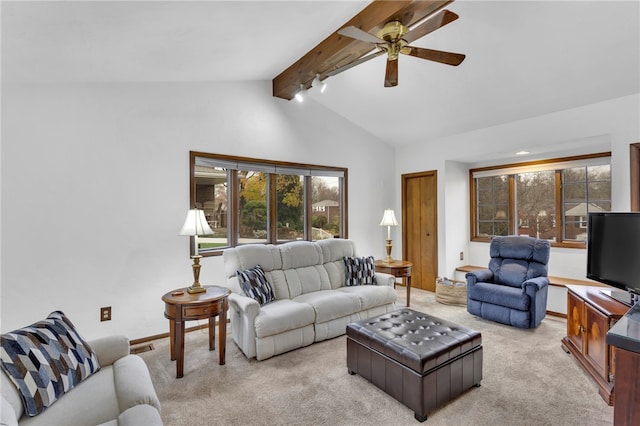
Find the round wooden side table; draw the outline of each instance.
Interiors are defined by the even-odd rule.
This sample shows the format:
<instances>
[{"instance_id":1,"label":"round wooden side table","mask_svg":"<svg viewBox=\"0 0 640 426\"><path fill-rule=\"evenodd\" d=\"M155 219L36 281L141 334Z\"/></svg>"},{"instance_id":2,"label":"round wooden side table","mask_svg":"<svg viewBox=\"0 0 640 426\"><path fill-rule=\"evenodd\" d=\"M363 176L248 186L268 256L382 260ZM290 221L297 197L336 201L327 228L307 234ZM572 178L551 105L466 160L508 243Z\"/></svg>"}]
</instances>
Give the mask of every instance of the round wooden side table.
<instances>
[{"instance_id":1,"label":"round wooden side table","mask_svg":"<svg viewBox=\"0 0 640 426\"><path fill-rule=\"evenodd\" d=\"M375 260L374 264L376 273L377 272L390 274L397 278L406 278L406 306L410 307L411 276L413 263L409 261L399 260L393 260L389 262L385 260Z\"/></svg>"},{"instance_id":2,"label":"round wooden side table","mask_svg":"<svg viewBox=\"0 0 640 426\"><path fill-rule=\"evenodd\" d=\"M215 318L218 317L219 327L219 365L225 365L227 309L228 311L228 296L231 292L228 288L217 286L204 286L207 292L192 294L188 293L186 287L168 292L161 297L165 304L165 317L169 319L171 360L177 360L176 367L176 378L183 378L185 321L209 319L209 351L215 350Z\"/></svg>"}]
</instances>

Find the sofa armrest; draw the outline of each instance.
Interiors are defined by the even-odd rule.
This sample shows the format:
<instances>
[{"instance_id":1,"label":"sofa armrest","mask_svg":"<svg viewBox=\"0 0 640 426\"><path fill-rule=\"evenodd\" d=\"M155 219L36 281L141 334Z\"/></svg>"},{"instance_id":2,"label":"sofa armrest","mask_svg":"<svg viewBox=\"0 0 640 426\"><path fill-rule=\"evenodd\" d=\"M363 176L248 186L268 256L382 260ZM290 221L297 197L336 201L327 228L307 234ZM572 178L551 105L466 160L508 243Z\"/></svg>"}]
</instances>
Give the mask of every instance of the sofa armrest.
<instances>
[{"instance_id":1,"label":"sofa armrest","mask_svg":"<svg viewBox=\"0 0 640 426\"><path fill-rule=\"evenodd\" d=\"M480 269L482 270L473 271L466 273L465 277L466 277L468 285L473 285L478 282L492 282L493 278L493 272L489 269Z\"/></svg>"},{"instance_id":2,"label":"sofa armrest","mask_svg":"<svg viewBox=\"0 0 640 426\"><path fill-rule=\"evenodd\" d=\"M114 362L123 357L129 355L130 351L129 338L123 335L113 335L89 341L88 343L98 356L98 361L101 366L105 366L112 365Z\"/></svg>"},{"instance_id":3,"label":"sofa armrest","mask_svg":"<svg viewBox=\"0 0 640 426\"><path fill-rule=\"evenodd\" d=\"M234 293L231 293L228 298L230 307L250 318L253 319L258 315L260 308L260 304L254 299Z\"/></svg>"},{"instance_id":4,"label":"sofa armrest","mask_svg":"<svg viewBox=\"0 0 640 426\"><path fill-rule=\"evenodd\" d=\"M376 281L377 285L385 285L393 288L395 283L395 278L393 275L385 273L377 272L375 273Z\"/></svg>"}]
</instances>

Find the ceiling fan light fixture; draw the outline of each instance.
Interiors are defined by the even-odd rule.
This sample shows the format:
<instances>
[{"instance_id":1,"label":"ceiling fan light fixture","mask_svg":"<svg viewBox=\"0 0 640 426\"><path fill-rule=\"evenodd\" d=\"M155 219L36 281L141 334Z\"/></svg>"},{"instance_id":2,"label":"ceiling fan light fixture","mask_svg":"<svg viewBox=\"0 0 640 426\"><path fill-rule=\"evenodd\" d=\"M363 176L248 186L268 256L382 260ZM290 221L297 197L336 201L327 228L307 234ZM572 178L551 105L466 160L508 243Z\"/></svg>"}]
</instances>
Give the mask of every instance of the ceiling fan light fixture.
<instances>
[{"instance_id":1,"label":"ceiling fan light fixture","mask_svg":"<svg viewBox=\"0 0 640 426\"><path fill-rule=\"evenodd\" d=\"M317 89L321 92L319 93L324 93L327 87L327 83L321 80L320 79L320 74L316 74L316 75L312 83L312 87L319 88Z\"/></svg>"},{"instance_id":2,"label":"ceiling fan light fixture","mask_svg":"<svg viewBox=\"0 0 640 426\"><path fill-rule=\"evenodd\" d=\"M300 84L299 87L300 87L299 91L295 94L295 99L300 103L304 102L304 101L306 97L306 91L303 84Z\"/></svg>"}]
</instances>

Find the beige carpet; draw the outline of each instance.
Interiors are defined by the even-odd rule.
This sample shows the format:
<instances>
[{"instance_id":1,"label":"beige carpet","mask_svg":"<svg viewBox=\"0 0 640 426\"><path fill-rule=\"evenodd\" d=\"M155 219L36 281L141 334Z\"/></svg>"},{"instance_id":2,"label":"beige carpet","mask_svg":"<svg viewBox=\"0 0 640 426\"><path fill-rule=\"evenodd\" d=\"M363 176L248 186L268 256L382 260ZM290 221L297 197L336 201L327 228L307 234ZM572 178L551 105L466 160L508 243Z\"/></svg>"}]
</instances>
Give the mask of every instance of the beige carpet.
<instances>
[{"instance_id":1,"label":"beige carpet","mask_svg":"<svg viewBox=\"0 0 640 426\"><path fill-rule=\"evenodd\" d=\"M162 405L162 418L167 425L417 425L413 412L359 376L349 376L346 367L346 342L344 336L319 343L263 361L247 360L228 336L226 366L218 366L218 351L209 352L206 330L187 334L184 379L175 379L175 362L170 361L168 339L154 341L155 350L141 354L148 365ZM581 369L575 360L560 349L560 340L566 332L565 319L547 316L537 330L523 330L486 321L469 315L464 307L443 305L436 302L433 293L412 289L412 308L480 331L483 337L484 357L482 387L471 389L445 406L431 413L424 424L433 426L446 425L612 425L613 411L599 396L595 385ZM399 303L405 300L404 288L398 286Z\"/></svg>"}]
</instances>

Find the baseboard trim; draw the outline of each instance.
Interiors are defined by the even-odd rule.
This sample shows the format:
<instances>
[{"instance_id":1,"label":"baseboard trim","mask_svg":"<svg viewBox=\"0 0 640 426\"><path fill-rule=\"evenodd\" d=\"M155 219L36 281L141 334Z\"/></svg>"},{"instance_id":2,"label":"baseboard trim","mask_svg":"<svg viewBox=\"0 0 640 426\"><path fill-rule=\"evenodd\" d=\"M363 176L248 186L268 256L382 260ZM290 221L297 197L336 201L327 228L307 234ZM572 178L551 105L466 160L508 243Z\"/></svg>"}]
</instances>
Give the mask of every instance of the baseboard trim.
<instances>
[{"instance_id":1,"label":"baseboard trim","mask_svg":"<svg viewBox=\"0 0 640 426\"><path fill-rule=\"evenodd\" d=\"M155 340L169 337L169 332L165 333L149 336L137 339L130 340L130 346L134 346L146 343ZM186 333L199 330L208 328L208 322L196 326L185 328ZM227 318L227 324L231 321Z\"/></svg>"}]
</instances>

